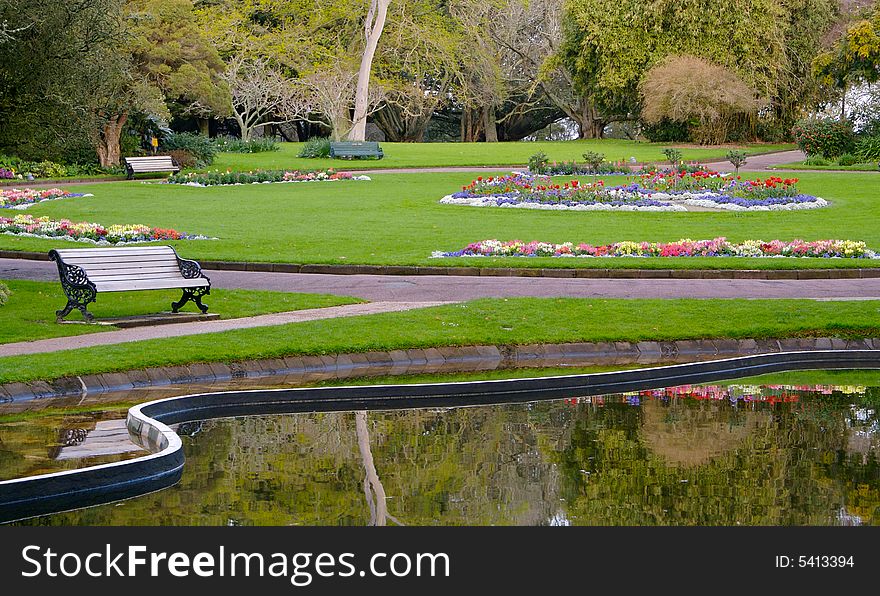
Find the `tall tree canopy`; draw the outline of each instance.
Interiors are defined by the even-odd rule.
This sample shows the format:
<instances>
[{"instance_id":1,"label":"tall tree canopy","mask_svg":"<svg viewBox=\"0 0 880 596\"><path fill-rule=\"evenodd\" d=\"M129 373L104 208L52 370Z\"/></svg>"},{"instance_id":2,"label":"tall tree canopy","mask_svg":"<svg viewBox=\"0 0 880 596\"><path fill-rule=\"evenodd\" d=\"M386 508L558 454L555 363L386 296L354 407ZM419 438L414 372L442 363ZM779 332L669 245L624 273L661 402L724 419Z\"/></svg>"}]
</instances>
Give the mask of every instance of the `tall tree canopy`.
<instances>
[{"instance_id":1,"label":"tall tree canopy","mask_svg":"<svg viewBox=\"0 0 880 596\"><path fill-rule=\"evenodd\" d=\"M809 63L816 54L823 32L831 26L836 9L836 0L570 0L568 25L562 56L574 73L577 89L603 113L638 112L639 106L637 89L644 73L659 61L672 54L692 54L732 69L761 96L767 98L769 110L779 118L791 119L810 88Z\"/></svg>"}]
</instances>

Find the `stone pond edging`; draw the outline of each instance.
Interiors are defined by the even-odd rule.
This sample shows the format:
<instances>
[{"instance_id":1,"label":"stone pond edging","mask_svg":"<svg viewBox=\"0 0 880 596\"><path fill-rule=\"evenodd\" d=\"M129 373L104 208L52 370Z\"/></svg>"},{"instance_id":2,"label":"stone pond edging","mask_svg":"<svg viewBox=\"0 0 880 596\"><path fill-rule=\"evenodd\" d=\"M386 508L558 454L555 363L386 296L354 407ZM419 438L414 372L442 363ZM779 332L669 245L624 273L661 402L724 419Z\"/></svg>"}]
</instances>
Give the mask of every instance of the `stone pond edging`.
<instances>
[{"instance_id":1,"label":"stone pond edging","mask_svg":"<svg viewBox=\"0 0 880 596\"><path fill-rule=\"evenodd\" d=\"M85 395L173 385L222 383L245 378L272 378L280 384L299 384L318 381L383 375L426 374L567 366L657 365L786 352L860 350L880 350L880 338L849 340L834 338L792 339L709 339L666 341L573 343L520 345L497 345L425 348L328 355L308 355L225 363L221 362L199 363L61 378L53 381L15 382L0 385L0 403L76 395Z\"/></svg>"},{"instance_id":2,"label":"stone pond edging","mask_svg":"<svg viewBox=\"0 0 880 596\"><path fill-rule=\"evenodd\" d=\"M526 277L597 279L741 279L774 280L857 279L880 278L880 267L852 268L741 270L737 269L627 269L605 268L540 268L506 267L424 266L315 264L276 263L214 260L199 260L202 269L272 273L292 273L346 275L404 275ZM48 253L28 251L0 250L0 258L48 261Z\"/></svg>"}]
</instances>

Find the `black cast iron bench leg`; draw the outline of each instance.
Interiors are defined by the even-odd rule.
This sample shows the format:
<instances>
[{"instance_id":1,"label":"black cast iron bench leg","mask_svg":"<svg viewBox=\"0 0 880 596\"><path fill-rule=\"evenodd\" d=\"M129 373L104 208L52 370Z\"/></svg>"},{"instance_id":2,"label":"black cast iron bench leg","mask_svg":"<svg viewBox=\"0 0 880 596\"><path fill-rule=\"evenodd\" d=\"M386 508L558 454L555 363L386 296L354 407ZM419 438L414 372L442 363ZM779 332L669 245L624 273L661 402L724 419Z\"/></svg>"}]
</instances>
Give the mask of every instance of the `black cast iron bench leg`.
<instances>
[{"instance_id":1,"label":"black cast iron bench leg","mask_svg":"<svg viewBox=\"0 0 880 596\"><path fill-rule=\"evenodd\" d=\"M185 288L181 299L171 305L173 313L178 313L181 308L191 300L196 304L200 311L204 314L208 312L208 306L202 303L202 296L209 294L209 288Z\"/></svg>"}]
</instances>

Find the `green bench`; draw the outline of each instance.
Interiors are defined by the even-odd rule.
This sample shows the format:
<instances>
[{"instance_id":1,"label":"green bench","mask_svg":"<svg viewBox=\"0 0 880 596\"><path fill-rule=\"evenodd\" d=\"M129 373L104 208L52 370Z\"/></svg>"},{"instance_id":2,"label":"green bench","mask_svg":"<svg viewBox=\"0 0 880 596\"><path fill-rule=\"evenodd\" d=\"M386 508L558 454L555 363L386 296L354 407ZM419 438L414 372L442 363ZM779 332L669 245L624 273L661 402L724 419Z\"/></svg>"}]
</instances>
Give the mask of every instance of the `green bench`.
<instances>
[{"instance_id":1,"label":"green bench","mask_svg":"<svg viewBox=\"0 0 880 596\"><path fill-rule=\"evenodd\" d=\"M361 158L369 158L382 159L384 154L378 142L356 141L347 141L343 142L330 142L330 158L344 158L348 159Z\"/></svg>"}]
</instances>

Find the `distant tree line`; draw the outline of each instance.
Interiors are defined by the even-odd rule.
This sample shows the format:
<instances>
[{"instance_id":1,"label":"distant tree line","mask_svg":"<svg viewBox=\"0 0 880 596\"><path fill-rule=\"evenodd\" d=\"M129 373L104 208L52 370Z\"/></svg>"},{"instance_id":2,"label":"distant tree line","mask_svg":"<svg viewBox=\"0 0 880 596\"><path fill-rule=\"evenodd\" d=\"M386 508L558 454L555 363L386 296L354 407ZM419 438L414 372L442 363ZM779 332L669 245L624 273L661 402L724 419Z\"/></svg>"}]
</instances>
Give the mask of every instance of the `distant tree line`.
<instances>
[{"instance_id":1,"label":"distant tree line","mask_svg":"<svg viewBox=\"0 0 880 596\"><path fill-rule=\"evenodd\" d=\"M289 140L357 135L368 119L391 141L419 142L424 140L493 141L521 140L563 118L571 119L580 138L599 138L612 128L625 135L661 141L717 142L789 138L793 124L806 114L844 101L848 88L877 79L878 50L875 3L832 0L196 0L8 0L0 5L0 153L70 162L95 161L112 166L166 125L211 132L221 126L246 140L262 125ZM362 84L365 67L371 84Z\"/></svg>"}]
</instances>

